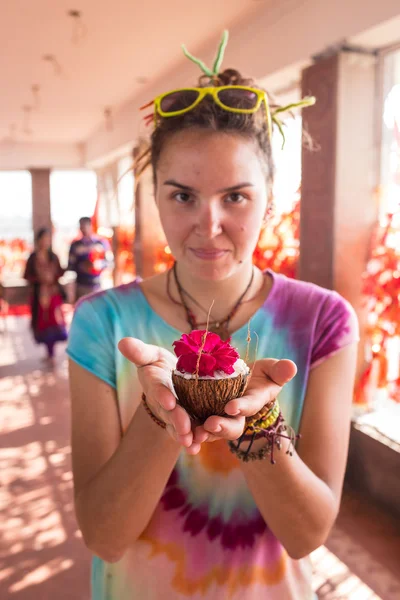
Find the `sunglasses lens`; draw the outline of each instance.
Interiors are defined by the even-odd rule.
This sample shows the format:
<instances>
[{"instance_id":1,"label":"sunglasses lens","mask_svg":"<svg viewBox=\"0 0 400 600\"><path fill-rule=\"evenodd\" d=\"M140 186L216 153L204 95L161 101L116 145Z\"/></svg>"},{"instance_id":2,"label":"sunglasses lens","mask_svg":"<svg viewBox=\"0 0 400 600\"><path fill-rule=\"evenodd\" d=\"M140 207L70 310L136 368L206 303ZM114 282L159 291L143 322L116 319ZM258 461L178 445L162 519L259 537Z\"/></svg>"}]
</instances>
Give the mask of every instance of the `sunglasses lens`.
<instances>
[{"instance_id":1,"label":"sunglasses lens","mask_svg":"<svg viewBox=\"0 0 400 600\"><path fill-rule=\"evenodd\" d=\"M186 109L192 106L195 102L199 96L199 92L195 90L179 90L181 91L174 92L164 96L160 102L160 106L161 110L165 113L170 113Z\"/></svg>"},{"instance_id":2,"label":"sunglasses lens","mask_svg":"<svg viewBox=\"0 0 400 600\"><path fill-rule=\"evenodd\" d=\"M248 90L229 88L231 89L225 89L218 92L218 98L222 104L229 108L250 110L255 108L257 104L258 98L257 93L250 90Z\"/></svg>"}]
</instances>

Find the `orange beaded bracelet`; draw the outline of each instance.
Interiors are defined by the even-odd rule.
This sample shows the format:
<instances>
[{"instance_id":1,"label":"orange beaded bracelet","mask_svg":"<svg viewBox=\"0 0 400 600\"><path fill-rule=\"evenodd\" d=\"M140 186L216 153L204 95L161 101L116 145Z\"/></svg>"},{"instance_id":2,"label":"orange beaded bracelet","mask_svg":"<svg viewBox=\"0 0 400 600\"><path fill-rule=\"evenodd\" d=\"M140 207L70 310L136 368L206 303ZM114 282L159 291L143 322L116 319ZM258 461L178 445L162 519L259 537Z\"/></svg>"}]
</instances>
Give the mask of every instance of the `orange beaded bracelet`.
<instances>
[{"instance_id":1,"label":"orange beaded bracelet","mask_svg":"<svg viewBox=\"0 0 400 600\"><path fill-rule=\"evenodd\" d=\"M162 428L165 429L166 427L166 423L158 419L153 413L147 403L146 396L143 392L142 394L142 401L145 409L148 414L154 422Z\"/></svg>"}]
</instances>

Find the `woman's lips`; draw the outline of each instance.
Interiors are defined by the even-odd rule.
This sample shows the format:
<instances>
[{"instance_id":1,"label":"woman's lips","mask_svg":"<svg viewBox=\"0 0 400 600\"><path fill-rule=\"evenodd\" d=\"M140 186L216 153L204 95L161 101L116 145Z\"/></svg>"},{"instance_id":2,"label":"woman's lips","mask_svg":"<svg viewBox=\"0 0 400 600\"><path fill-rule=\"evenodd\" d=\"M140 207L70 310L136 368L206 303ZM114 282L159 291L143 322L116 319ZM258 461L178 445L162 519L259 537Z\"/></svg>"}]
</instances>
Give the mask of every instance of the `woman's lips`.
<instances>
[{"instance_id":1,"label":"woman's lips","mask_svg":"<svg viewBox=\"0 0 400 600\"><path fill-rule=\"evenodd\" d=\"M190 248L191 252L198 258L204 260L215 260L220 258L226 255L228 251L227 250L217 249L194 248Z\"/></svg>"}]
</instances>

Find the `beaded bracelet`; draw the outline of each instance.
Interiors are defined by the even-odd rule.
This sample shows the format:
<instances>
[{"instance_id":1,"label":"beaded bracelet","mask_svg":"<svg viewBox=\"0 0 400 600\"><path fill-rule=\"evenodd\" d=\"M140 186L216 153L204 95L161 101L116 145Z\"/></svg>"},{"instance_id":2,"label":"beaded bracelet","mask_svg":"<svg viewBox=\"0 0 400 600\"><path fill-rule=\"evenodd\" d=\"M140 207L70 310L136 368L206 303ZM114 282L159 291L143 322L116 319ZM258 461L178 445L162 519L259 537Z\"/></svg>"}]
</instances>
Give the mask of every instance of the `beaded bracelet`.
<instances>
[{"instance_id":1,"label":"beaded bracelet","mask_svg":"<svg viewBox=\"0 0 400 600\"><path fill-rule=\"evenodd\" d=\"M146 411L153 421L159 426L164 429L166 428L166 423L158 419L153 413L147 403L146 396L143 392L142 394L142 399L143 405Z\"/></svg>"},{"instance_id":2,"label":"beaded bracelet","mask_svg":"<svg viewBox=\"0 0 400 600\"><path fill-rule=\"evenodd\" d=\"M255 460L261 460L265 459L268 454L271 454L271 445L268 441L259 451L255 452L250 452L241 450L235 446L234 442L230 441L228 442L231 452L235 454L238 458L244 462L247 462Z\"/></svg>"},{"instance_id":3,"label":"beaded bracelet","mask_svg":"<svg viewBox=\"0 0 400 600\"><path fill-rule=\"evenodd\" d=\"M246 428L240 439L242 441L257 440L264 436L264 431L276 423L277 420L280 413L280 409L278 399L270 405L267 405L255 415L246 419Z\"/></svg>"},{"instance_id":4,"label":"beaded bracelet","mask_svg":"<svg viewBox=\"0 0 400 600\"><path fill-rule=\"evenodd\" d=\"M228 442L231 452L235 454L239 459L245 462L265 459L267 455L271 455L271 464L275 464L274 455L274 448L281 449L281 438L289 439L289 444L286 454L293 455L293 449L295 441L301 436L295 434L292 428L286 425L277 400L276 400L272 406L265 407L258 413L246 421L247 426L242 435L238 440L236 444L231 441ZM250 452L255 439L266 438L266 444L259 450L255 452ZM244 451L239 448L243 441L250 441L248 448Z\"/></svg>"}]
</instances>

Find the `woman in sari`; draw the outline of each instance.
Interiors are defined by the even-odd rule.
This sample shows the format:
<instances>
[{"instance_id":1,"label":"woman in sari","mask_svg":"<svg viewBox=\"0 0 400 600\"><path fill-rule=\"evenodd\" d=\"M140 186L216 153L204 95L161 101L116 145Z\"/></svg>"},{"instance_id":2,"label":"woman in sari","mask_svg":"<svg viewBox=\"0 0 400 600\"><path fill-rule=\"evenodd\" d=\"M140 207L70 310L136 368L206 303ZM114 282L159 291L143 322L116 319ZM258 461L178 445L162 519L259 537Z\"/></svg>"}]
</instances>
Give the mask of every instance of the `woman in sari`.
<instances>
[{"instance_id":1,"label":"woman in sari","mask_svg":"<svg viewBox=\"0 0 400 600\"><path fill-rule=\"evenodd\" d=\"M57 342L67 340L67 333L61 308L63 300L59 279L64 273L57 256L51 249L51 232L47 229L42 227L36 235L36 249L29 257L23 277L31 284L31 325L35 341L39 344L44 344L47 349L47 360L52 362L54 358L54 347Z\"/></svg>"}]
</instances>

